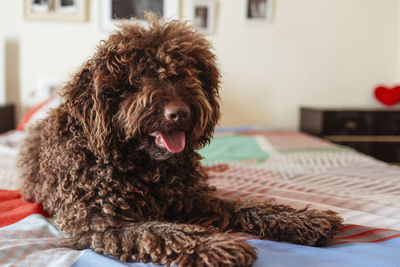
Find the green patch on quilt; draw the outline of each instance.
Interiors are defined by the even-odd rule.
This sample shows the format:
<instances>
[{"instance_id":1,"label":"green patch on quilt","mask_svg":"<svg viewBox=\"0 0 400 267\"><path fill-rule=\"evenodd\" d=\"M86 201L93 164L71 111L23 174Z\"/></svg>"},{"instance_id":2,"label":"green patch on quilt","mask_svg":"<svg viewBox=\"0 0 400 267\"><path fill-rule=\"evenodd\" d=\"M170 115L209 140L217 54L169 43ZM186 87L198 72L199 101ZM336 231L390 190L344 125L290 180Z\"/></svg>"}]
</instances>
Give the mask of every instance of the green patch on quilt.
<instances>
[{"instance_id":1,"label":"green patch on quilt","mask_svg":"<svg viewBox=\"0 0 400 267\"><path fill-rule=\"evenodd\" d=\"M203 163L222 162L240 161L245 160L253 159L259 162L265 161L268 157L268 153L262 150L255 138L247 136L236 135L232 136L220 136L214 137L209 145L202 149L198 151L204 158L202 161Z\"/></svg>"}]
</instances>

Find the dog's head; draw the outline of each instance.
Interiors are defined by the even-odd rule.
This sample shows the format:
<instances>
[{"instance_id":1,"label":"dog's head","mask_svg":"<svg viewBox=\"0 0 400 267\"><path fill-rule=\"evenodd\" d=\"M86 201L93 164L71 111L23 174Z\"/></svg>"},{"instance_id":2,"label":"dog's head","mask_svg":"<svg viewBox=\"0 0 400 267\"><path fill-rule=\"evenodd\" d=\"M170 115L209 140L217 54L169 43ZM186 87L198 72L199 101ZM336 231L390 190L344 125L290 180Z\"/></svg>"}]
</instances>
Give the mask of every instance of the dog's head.
<instances>
[{"instance_id":1,"label":"dog's head","mask_svg":"<svg viewBox=\"0 0 400 267\"><path fill-rule=\"evenodd\" d=\"M110 153L118 152L118 148L129 144L147 152L155 159L165 159L183 152L200 148L209 142L220 114L218 101L219 75L211 45L205 38L192 27L181 21L162 22L152 15L147 15L148 27L136 22L121 25L118 31L114 33L106 40L101 42L96 53L80 70L64 88L64 98L71 115L79 121L88 139L88 147L99 156L110 157Z\"/></svg>"}]
</instances>

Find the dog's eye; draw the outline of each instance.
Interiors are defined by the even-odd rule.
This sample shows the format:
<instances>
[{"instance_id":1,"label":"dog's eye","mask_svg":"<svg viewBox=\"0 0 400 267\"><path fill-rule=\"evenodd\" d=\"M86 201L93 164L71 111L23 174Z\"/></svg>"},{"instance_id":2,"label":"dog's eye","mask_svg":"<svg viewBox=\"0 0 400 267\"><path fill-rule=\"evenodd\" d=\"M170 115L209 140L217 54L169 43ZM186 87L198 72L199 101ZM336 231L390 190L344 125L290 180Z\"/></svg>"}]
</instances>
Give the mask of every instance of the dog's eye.
<instances>
[{"instance_id":1,"label":"dog's eye","mask_svg":"<svg viewBox=\"0 0 400 267\"><path fill-rule=\"evenodd\" d=\"M135 82L139 82L141 79L141 77L140 76L136 76L135 78Z\"/></svg>"}]
</instances>

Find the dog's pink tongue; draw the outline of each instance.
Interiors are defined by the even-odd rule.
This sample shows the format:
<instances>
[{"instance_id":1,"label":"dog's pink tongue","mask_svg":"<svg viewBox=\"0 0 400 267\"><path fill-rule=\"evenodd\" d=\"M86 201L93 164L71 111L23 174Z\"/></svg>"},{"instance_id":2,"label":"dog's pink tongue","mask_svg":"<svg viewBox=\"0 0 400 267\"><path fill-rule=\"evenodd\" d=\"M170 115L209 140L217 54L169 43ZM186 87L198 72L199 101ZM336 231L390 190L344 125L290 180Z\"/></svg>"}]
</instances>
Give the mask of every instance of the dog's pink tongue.
<instances>
[{"instance_id":1,"label":"dog's pink tongue","mask_svg":"<svg viewBox=\"0 0 400 267\"><path fill-rule=\"evenodd\" d=\"M178 153L182 151L185 147L185 133L182 131L170 131L172 132L165 133L161 133L161 137L168 150L172 153Z\"/></svg>"}]
</instances>

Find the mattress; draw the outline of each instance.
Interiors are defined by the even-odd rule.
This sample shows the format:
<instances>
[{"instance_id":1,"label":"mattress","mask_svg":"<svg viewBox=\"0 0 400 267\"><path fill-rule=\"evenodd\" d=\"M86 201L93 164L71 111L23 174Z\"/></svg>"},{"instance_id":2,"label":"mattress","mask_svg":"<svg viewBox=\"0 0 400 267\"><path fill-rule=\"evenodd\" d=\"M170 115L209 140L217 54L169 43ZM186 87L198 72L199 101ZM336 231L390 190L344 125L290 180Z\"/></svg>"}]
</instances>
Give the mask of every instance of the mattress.
<instances>
[{"instance_id":1,"label":"mattress","mask_svg":"<svg viewBox=\"0 0 400 267\"><path fill-rule=\"evenodd\" d=\"M400 167L387 164L343 146L339 146L303 133L290 131L268 130L256 127L218 128L210 145L199 151L204 158L202 162L209 176L209 183L217 187L221 197L234 199L241 198L269 198L273 203L285 204L300 208L310 205L312 208L336 210L344 219L345 225L326 247L311 247L261 239L243 232L242 238L257 248L258 259L253 266L399 266L400 260L400 192ZM98 255L89 249L81 251L60 247L56 244L63 236L53 221L42 209L40 203L26 203L21 200L19 193L19 180L15 165L18 148L24 135L24 131L13 131L0 136L0 266L104 266L152 266L152 264L124 263L110 256Z\"/></svg>"}]
</instances>

